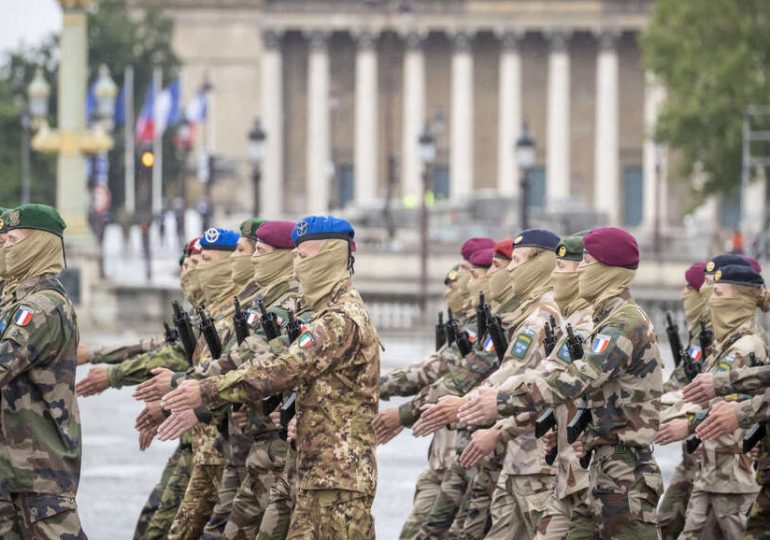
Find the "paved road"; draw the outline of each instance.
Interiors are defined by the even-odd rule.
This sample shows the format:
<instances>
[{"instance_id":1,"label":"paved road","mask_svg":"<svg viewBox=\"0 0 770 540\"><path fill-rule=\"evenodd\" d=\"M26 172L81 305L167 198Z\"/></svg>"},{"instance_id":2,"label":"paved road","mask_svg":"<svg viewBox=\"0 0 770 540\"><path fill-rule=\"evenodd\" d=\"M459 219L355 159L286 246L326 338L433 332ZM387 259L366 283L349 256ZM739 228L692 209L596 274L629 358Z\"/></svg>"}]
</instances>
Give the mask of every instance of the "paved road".
<instances>
[{"instance_id":1,"label":"paved road","mask_svg":"<svg viewBox=\"0 0 770 540\"><path fill-rule=\"evenodd\" d=\"M155 441L147 451L140 453L133 423L142 406L131 398L131 388L118 391L109 390L99 396L80 400L84 442L82 478L78 498L84 529L92 540L119 540L131 538L136 519L145 499L158 479L167 458L176 444ZM415 479L425 465L429 439L415 439L407 432L403 432L388 445L378 448L379 484L374 506L378 538L386 540L397 538L401 525L411 506ZM387 349L383 355L382 372L417 359L430 350L430 342L383 337ZM673 447L657 448L656 453L667 479L676 463L678 449ZM126 334L121 336L109 335L86 335L83 340L89 344L130 342L135 336ZM382 402L381 407L396 406L400 401L394 400L388 403ZM83 376L87 370L84 366L78 375Z\"/></svg>"}]
</instances>

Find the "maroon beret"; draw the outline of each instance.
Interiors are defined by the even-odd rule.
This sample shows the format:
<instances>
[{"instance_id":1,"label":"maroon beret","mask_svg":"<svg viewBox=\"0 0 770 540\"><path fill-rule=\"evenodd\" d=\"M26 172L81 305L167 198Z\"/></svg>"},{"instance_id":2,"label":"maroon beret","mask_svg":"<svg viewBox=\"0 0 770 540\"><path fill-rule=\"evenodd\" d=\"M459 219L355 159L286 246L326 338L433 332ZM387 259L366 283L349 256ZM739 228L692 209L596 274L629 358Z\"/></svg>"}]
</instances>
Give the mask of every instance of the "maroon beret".
<instances>
[{"instance_id":1,"label":"maroon beret","mask_svg":"<svg viewBox=\"0 0 770 540\"><path fill-rule=\"evenodd\" d=\"M266 221L257 228L256 232L256 236L258 240L275 248L280 249L293 249L295 246L292 237L292 231L297 223L290 221Z\"/></svg>"},{"instance_id":2,"label":"maroon beret","mask_svg":"<svg viewBox=\"0 0 770 540\"><path fill-rule=\"evenodd\" d=\"M691 265L685 272L685 278L688 285L697 291L699 291L703 284L705 277L705 263L698 262Z\"/></svg>"},{"instance_id":3,"label":"maroon beret","mask_svg":"<svg viewBox=\"0 0 770 540\"><path fill-rule=\"evenodd\" d=\"M584 249L600 262L608 266L636 269L639 263L639 250L637 241L631 234L622 229L614 227L602 227L590 231L584 238Z\"/></svg>"},{"instance_id":4,"label":"maroon beret","mask_svg":"<svg viewBox=\"0 0 770 540\"><path fill-rule=\"evenodd\" d=\"M494 249L495 256L509 260L511 260L512 256L513 248L513 238L508 237L500 241L495 244Z\"/></svg>"},{"instance_id":5,"label":"maroon beret","mask_svg":"<svg viewBox=\"0 0 770 540\"><path fill-rule=\"evenodd\" d=\"M470 262L470 256L478 250L492 248L495 246L495 241L491 238L479 237L477 238L471 238L464 242L461 248L460 253L465 260Z\"/></svg>"},{"instance_id":6,"label":"maroon beret","mask_svg":"<svg viewBox=\"0 0 770 540\"><path fill-rule=\"evenodd\" d=\"M741 254L739 256L748 262L754 270L755 272L760 273L762 271L760 263L757 260L750 256Z\"/></svg>"},{"instance_id":7,"label":"maroon beret","mask_svg":"<svg viewBox=\"0 0 770 540\"><path fill-rule=\"evenodd\" d=\"M200 254L202 250L200 242L200 237L196 237L189 241L186 248L186 255L189 256Z\"/></svg>"},{"instance_id":8,"label":"maroon beret","mask_svg":"<svg viewBox=\"0 0 770 540\"><path fill-rule=\"evenodd\" d=\"M482 249L477 251L471 255L469 261L472 265L476 267L489 268L492 264L493 259L495 251L491 247L486 249Z\"/></svg>"}]
</instances>

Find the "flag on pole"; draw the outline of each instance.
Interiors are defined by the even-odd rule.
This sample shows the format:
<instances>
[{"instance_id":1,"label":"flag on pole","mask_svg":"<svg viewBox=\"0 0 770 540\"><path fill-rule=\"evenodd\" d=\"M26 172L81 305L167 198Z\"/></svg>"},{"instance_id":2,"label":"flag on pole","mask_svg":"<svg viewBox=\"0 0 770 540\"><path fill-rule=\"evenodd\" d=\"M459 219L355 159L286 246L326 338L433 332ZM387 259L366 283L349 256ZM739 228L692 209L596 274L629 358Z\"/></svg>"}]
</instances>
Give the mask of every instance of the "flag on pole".
<instances>
[{"instance_id":1,"label":"flag on pole","mask_svg":"<svg viewBox=\"0 0 770 540\"><path fill-rule=\"evenodd\" d=\"M196 124L205 122L207 114L207 91L205 88L201 88L187 105L186 112L186 117L189 123Z\"/></svg>"},{"instance_id":2,"label":"flag on pole","mask_svg":"<svg viewBox=\"0 0 770 540\"><path fill-rule=\"evenodd\" d=\"M143 106L137 120L135 130L135 138L140 142L148 143L152 141L154 137L154 110L155 96L154 85L150 83Z\"/></svg>"},{"instance_id":3,"label":"flag on pole","mask_svg":"<svg viewBox=\"0 0 770 540\"><path fill-rule=\"evenodd\" d=\"M97 105L95 93L95 89L97 81L97 78L94 78L93 82L89 85L86 98L86 124L89 124L93 118L95 114Z\"/></svg>"},{"instance_id":4,"label":"flag on pole","mask_svg":"<svg viewBox=\"0 0 770 540\"><path fill-rule=\"evenodd\" d=\"M157 99L154 104L154 129L158 131L158 136L162 136L169 125L173 125L179 121L181 116L180 95L180 80L176 79L165 89L159 94Z\"/></svg>"}]
</instances>

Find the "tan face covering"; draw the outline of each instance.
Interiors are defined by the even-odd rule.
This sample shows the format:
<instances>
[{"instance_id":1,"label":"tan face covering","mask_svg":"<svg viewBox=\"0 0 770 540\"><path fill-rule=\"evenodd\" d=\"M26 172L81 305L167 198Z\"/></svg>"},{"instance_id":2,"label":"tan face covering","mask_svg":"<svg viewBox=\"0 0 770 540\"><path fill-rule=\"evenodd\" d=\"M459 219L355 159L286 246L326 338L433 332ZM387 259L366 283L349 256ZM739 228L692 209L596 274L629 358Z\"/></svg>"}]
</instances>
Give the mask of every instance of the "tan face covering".
<instances>
[{"instance_id":1,"label":"tan face covering","mask_svg":"<svg viewBox=\"0 0 770 540\"><path fill-rule=\"evenodd\" d=\"M598 262L594 262L585 266L579 267L578 271L579 293L580 297L595 305L599 305L609 299L617 296L630 287L635 275L635 270L619 267L611 267Z\"/></svg>"},{"instance_id":2,"label":"tan face covering","mask_svg":"<svg viewBox=\"0 0 770 540\"><path fill-rule=\"evenodd\" d=\"M458 285L457 285L452 289L444 292L444 297L449 308L454 313L460 313L467 302L467 289Z\"/></svg>"},{"instance_id":3,"label":"tan face covering","mask_svg":"<svg viewBox=\"0 0 770 540\"><path fill-rule=\"evenodd\" d=\"M58 274L62 269L63 254L61 239L56 235L43 231L33 230L27 238L12 246L4 246L4 250L6 276L12 279L18 283L22 283L31 278L45 274Z\"/></svg>"},{"instance_id":4,"label":"tan face covering","mask_svg":"<svg viewBox=\"0 0 770 540\"><path fill-rule=\"evenodd\" d=\"M512 289L512 298L522 300L534 294L539 294L540 290L550 279L556 264L555 253L548 251L542 251L535 254L532 258L513 268L510 273L510 278Z\"/></svg>"},{"instance_id":5,"label":"tan face covering","mask_svg":"<svg viewBox=\"0 0 770 540\"><path fill-rule=\"evenodd\" d=\"M707 307L707 305L710 294L707 296L693 289L688 287L682 295L682 300L685 314L689 329L692 330L699 324L700 319Z\"/></svg>"},{"instance_id":6,"label":"tan face covering","mask_svg":"<svg viewBox=\"0 0 770 540\"><path fill-rule=\"evenodd\" d=\"M488 291L488 277L486 274L478 278L471 278L469 281L467 286L470 304L472 308L478 307L479 301L479 293L483 291L486 295Z\"/></svg>"},{"instance_id":7,"label":"tan face covering","mask_svg":"<svg viewBox=\"0 0 770 540\"><path fill-rule=\"evenodd\" d=\"M181 286L184 297L194 306L200 306L202 302L203 297L198 275L199 273L198 267L196 266L187 271L181 278Z\"/></svg>"},{"instance_id":8,"label":"tan face covering","mask_svg":"<svg viewBox=\"0 0 770 540\"><path fill-rule=\"evenodd\" d=\"M505 266L488 275L488 287L491 299L502 304L509 299L512 288L510 277L510 273Z\"/></svg>"},{"instance_id":9,"label":"tan face covering","mask_svg":"<svg viewBox=\"0 0 770 540\"><path fill-rule=\"evenodd\" d=\"M233 282L237 285L242 288L253 279L254 271L254 263L251 256L233 256L231 262L231 277Z\"/></svg>"},{"instance_id":10,"label":"tan face covering","mask_svg":"<svg viewBox=\"0 0 770 540\"><path fill-rule=\"evenodd\" d=\"M255 269L254 276L255 281L263 288L268 288L275 284L290 281L294 275L293 262L294 256L291 249L278 249L264 254L256 253L252 256L253 265Z\"/></svg>"},{"instance_id":11,"label":"tan face covering","mask_svg":"<svg viewBox=\"0 0 770 540\"><path fill-rule=\"evenodd\" d=\"M0 247L0 282L4 280L6 277L6 260L4 248Z\"/></svg>"},{"instance_id":12,"label":"tan face covering","mask_svg":"<svg viewBox=\"0 0 770 540\"><path fill-rule=\"evenodd\" d=\"M578 297L578 274L576 270L575 272L553 272L551 278L554 291L554 298L562 312L575 299Z\"/></svg>"},{"instance_id":13,"label":"tan face covering","mask_svg":"<svg viewBox=\"0 0 770 540\"><path fill-rule=\"evenodd\" d=\"M711 316L711 321L714 331L714 335L717 341L721 342L732 334L738 329L743 326L751 324L755 317L757 305L757 299L743 294L733 298L725 298L713 296L708 300L708 306Z\"/></svg>"},{"instance_id":14,"label":"tan face covering","mask_svg":"<svg viewBox=\"0 0 770 540\"><path fill-rule=\"evenodd\" d=\"M198 271L198 277L203 295L203 300L206 306L210 308L218 308L225 302L231 299L237 292L240 288L233 282L231 269L233 257L226 257L220 260L209 262L203 262L197 267Z\"/></svg>"},{"instance_id":15,"label":"tan face covering","mask_svg":"<svg viewBox=\"0 0 770 540\"><path fill-rule=\"evenodd\" d=\"M311 309L328 296L337 285L351 276L347 268L348 260L348 242L344 240L328 240L316 255L306 258L294 257L294 273L300 284L303 293Z\"/></svg>"}]
</instances>

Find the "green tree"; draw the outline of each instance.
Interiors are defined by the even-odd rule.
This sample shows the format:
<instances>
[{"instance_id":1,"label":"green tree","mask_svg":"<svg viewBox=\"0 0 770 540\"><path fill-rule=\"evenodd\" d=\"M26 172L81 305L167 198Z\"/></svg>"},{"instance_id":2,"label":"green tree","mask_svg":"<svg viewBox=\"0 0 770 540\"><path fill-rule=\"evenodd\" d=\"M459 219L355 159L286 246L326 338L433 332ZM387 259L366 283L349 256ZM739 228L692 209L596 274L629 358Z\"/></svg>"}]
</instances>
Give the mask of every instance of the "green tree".
<instances>
[{"instance_id":1,"label":"green tree","mask_svg":"<svg viewBox=\"0 0 770 540\"><path fill-rule=\"evenodd\" d=\"M705 174L705 184L696 191L699 200L712 193L735 194L740 183L742 164L742 117L747 106L770 104L770 2L762 0L658 0L654 6L649 27L641 39L644 61L647 67L667 89L667 99L657 123L655 136L678 152L680 158L677 177L688 179L699 169ZM770 151L755 146L754 151Z\"/></svg>"},{"instance_id":2,"label":"green tree","mask_svg":"<svg viewBox=\"0 0 770 540\"><path fill-rule=\"evenodd\" d=\"M137 12L129 11L124 0L101 0L88 16L89 83L93 80L101 64L107 65L118 87L122 88L125 68L134 65L134 111L140 111L155 66L161 67L164 74L164 85L177 75L180 64L172 49L173 21L155 6ZM39 46L32 48L23 48L6 56L0 67L0 205L12 206L18 204L20 197L21 159L20 142L22 138L21 117L26 98L26 90L38 66L43 66L47 80L52 84L49 121L55 126L58 59L58 36L52 36ZM32 200L50 203L55 203L55 157L32 151ZM124 139L122 129L117 129L113 134L115 146L109 155L110 163L109 185L113 193L113 207L120 205L123 199L124 173ZM179 165L171 149L172 130L168 130L164 138L164 178L172 182L177 178Z\"/></svg>"}]
</instances>

